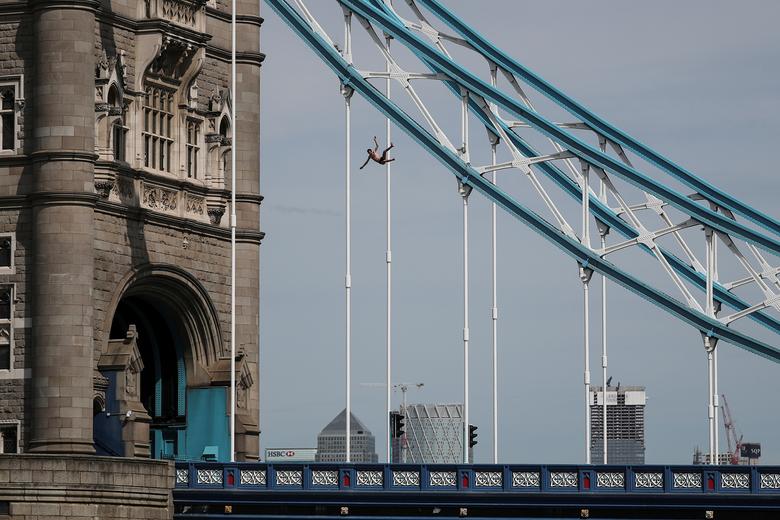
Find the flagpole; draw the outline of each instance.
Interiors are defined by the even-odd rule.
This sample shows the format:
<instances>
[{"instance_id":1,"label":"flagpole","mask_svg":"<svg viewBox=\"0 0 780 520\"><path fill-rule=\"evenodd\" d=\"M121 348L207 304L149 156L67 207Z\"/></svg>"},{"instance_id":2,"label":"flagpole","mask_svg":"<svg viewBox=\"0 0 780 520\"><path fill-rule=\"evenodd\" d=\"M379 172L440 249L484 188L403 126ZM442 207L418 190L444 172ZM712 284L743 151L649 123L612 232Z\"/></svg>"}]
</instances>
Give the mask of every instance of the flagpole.
<instances>
[{"instance_id":1,"label":"flagpole","mask_svg":"<svg viewBox=\"0 0 780 520\"><path fill-rule=\"evenodd\" d=\"M230 390L230 461L235 463L235 447L236 383L236 316L235 312L236 294L236 156L236 106L237 102L236 91L236 0L232 1L231 34L231 140L231 213L230 217L231 235L231 291L230 304L231 314L230 345L231 349L230 356L231 377Z\"/></svg>"}]
</instances>

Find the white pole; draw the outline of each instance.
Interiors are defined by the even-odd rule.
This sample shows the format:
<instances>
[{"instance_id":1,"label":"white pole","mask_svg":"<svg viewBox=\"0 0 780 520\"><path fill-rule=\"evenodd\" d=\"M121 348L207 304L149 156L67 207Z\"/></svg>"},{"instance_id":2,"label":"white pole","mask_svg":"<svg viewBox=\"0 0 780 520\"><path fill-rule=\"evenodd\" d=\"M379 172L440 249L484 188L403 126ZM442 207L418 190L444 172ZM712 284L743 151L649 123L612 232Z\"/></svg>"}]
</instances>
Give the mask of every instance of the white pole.
<instances>
[{"instance_id":1,"label":"white pole","mask_svg":"<svg viewBox=\"0 0 780 520\"><path fill-rule=\"evenodd\" d=\"M708 375L708 414L709 442L710 464L717 464L717 454L715 442L715 412L714 389L714 356L715 344L711 338L705 336L704 340L707 353ZM713 233L711 229L705 229L706 247L706 312L708 316L714 317L714 313L713 298L714 294L713 277L714 266L713 249Z\"/></svg>"},{"instance_id":2,"label":"white pole","mask_svg":"<svg viewBox=\"0 0 780 520\"><path fill-rule=\"evenodd\" d=\"M236 4L237 0L233 0L232 5L231 32L231 126L232 130L231 157L231 266L231 324L230 335L231 353L230 420L230 461L235 462L236 392L236 367L235 363L236 355L236 316L235 312L236 292L236 157L237 153L236 110L237 101L236 92Z\"/></svg>"},{"instance_id":3,"label":"white pole","mask_svg":"<svg viewBox=\"0 0 780 520\"><path fill-rule=\"evenodd\" d=\"M498 464L498 396L497 385L498 387L497 334L498 309L497 302L497 208L494 201L491 205L492 255L491 253L492 267L492 307L491 311L492 325L492 352L493 386L493 463ZM491 144L491 165L495 166L497 162L496 159L497 136ZM497 68L495 64L491 64L491 85L495 87L496 85ZM495 186L497 182L496 171L493 170L491 176L491 181Z\"/></svg>"},{"instance_id":4,"label":"white pole","mask_svg":"<svg viewBox=\"0 0 780 520\"><path fill-rule=\"evenodd\" d=\"M464 464L469 464L469 335L469 278L468 255L468 198L471 188L461 183L460 191L463 201L463 245L464 311L463 339L464 347L464 411L463 460ZM462 116L461 120L462 140L462 157L465 162L469 163L468 152L468 92L462 89Z\"/></svg>"},{"instance_id":5,"label":"white pole","mask_svg":"<svg viewBox=\"0 0 780 520\"><path fill-rule=\"evenodd\" d=\"M386 407L385 421L387 425L386 443L387 447L386 452L387 462L391 463L391 434L389 420L391 408L391 398L392 384L391 380L392 370L392 344L391 340L392 328L392 272L391 265L392 259L391 236L391 167L389 162L385 164L386 182L386 280L387 287L386 316ZM390 146L391 138L391 132L390 119L386 117L386 146ZM389 74L386 83L386 97L390 99L391 80ZM386 36L386 49L389 56L390 37ZM390 72L390 61L386 58L386 71Z\"/></svg>"},{"instance_id":6,"label":"white pole","mask_svg":"<svg viewBox=\"0 0 780 520\"><path fill-rule=\"evenodd\" d=\"M469 449L469 302L469 290L468 286L469 282L468 255L468 196L463 189L462 193L463 205L463 244L464 270L463 274L464 280L464 326L463 330L464 360L464 422L463 463L468 465L469 461L468 455Z\"/></svg>"},{"instance_id":7,"label":"white pole","mask_svg":"<svg viewBox=\"0 0 780 520\"><path fill-rule=\"evenodd\" d=\"M584 322L584 378L585 400L585 442L586 464L591 464L590 443L591 430L590 411L590 372L589 349L589 283L592 271L586 267L580 267L580 276L583 284ZM589 204L589 165L586 163L582 163L582 231L582 242L586 247L590 247Z\"/></svg>"},{"instance_id":8,"label":"white pole","mask_svg":"<svg viewBox=\"0 0 780 520\"><path fill-rule=\"evenodd\" d=\"M602 275L601 279L602 285L602 431L603 457L602 461L603 465L608 463L608 412L606 396L607 388L607 369L608 365L607 348L607 277ZM600 182L600 189L599 198L603 204L607 205L607 197L606 186L602 179ZM610 229L604 225L600 230L602 251L606 246L606 236ZM606 143L602 147L602 151L604 151Z\"/></svg>"},{"instance_id":9,"label":"white pole","mask_svg":"<svg viewBox=\"0 0 780 520\"><path fill-rule=\"evenodd\" d=\"M713 350L713 400L714 408L713 412L714 418L714 443L716 455L716 460L715 464L719 464L718 456L719 452L719 438L718 415L719 401L718 378L718 351L717 346ZM717 272L717 237L713 236L711 247L712 261L712 281L713 287L711 297L711 317L716 318L714 295L714 284L718 277Z\"/></svg>"},{"instance_id":10,"label":"white pole","mask_svg":"<svg viewBox=\"0 0 780 520\"><path fill-rule=\"evenodd\" d=\"M350 104L353 91L349 86L343 85L342 90L345 100L345 210L346 220L345 224L346 234L345 244L346 248L345 271L345 300L346 304L345 333L346 354L345 381L346 402L345 439L346 462L351 462L351 171L350 167L351 161L351 121ZM351 12L346 12L345 17L345 53L351 64Z\"/></svg>"}]
</instances>

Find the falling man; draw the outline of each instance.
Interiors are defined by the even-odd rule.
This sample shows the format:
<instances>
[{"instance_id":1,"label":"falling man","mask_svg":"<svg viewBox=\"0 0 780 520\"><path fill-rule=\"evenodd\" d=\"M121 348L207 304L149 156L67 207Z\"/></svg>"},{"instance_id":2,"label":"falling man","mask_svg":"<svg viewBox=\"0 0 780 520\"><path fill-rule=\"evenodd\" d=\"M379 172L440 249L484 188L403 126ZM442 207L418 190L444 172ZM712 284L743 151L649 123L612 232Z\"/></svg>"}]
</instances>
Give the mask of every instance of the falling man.
<instances>
[{"instance_id":1,"label":"falling man","mask_svg":"<svg viewBox=\"0 0 780 520\"><path fill-rule=\"evenodd\" d=\"M378 153L379 146L376 135L374 137L375 149L367 149L368 157L360 168L361 170L368 164L370 160L373 160L379 164L383 165L396 159L392 158L388 158L388 153L394 146L392 143L382 152L381 157Z\"/></svg>"}]
</instances>

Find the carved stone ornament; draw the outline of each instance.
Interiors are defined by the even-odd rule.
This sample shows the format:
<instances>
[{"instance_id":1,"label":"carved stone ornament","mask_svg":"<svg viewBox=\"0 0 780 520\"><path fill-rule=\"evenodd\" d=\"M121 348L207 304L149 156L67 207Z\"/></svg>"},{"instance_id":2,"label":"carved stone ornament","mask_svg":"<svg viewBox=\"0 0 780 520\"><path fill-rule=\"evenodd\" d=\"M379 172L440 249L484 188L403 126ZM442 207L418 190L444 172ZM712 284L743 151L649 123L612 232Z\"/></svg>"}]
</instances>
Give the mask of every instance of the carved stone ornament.
<instances>
[{"instance_id":1,"label":"carved stone ornament","mask_svg":"<svg viewBox=\"0 0 780 520\"><path fill-rule=\"evenodd\" d=\"M187 194L185 200L185 207L187 212L202 216L204 214L205 198L190 194Z\"/></svg>"},{"instance_id":2,"label":"carved stone ornament","mask_svg":"<svg viewBox=\"0 0 780 520\"><path fill-rule=\"evenodd\" d=\"M212 225L219 225L224 214L226 209L224 206L220 205L221 206L210 206L207 211L210 221Z\"/></svg>"},{"instance_id":3,"label":"carved stone ornament","mask_svg":"<svg viewBox=\"0 0 780 520\"><path fill-rule=\"evenodd\" d=\"M178 203L178 193L175 191L166 189L159 187L151 186L144 184L143 189L143 196L142 201L144 205L151 209L166 211L175 211Z\"/></svg>"},{"instance_id":4,"label":"carved stone ornament","mask_svg":"<svg viewBox=\"0 0 780 520\"><path fill-rule=\"evenodd\" d=\"M110 192L114 189L115 183L113 179L98 179L96 178L94 182L95 191L101 198L106 199L109 197Z\"/></svg>"},{"instance_id":5,"label":"carved stone ornament","mask_svg":"<svg viewBox=\"0 0 780 520\"><path fill-rule=\"evenodd\" d=\"M205 135L205 142L208 144L216 143L220 143L220 145L222 141L222 137L220 134L216 133L210 133Z\"/></svg>"},{"instance_id":6,"label":"carved stone ornament","mask_svg":"<svg viewBox=\"0 0 780 520\"><path fill-rule=\"evenodd\" d=\"M120 175L116 179L111 188L111 192L115 194L120 200L131 200L133 196L133 183L132 179L129 179Z\"/></svg>"},{"instance_id":7,"label":"carved stone ornament","mask_svg":"<svg viewBox=\"0 0 780 520\"><path fill-rule=\"evenodd\" d=\"M189 64L197 49L192 44L170 36L165 36L159 51L150 66L149 71L154 74L173 79L180 78L183 72L188 68Z\"/></svg>"}]
</instances>

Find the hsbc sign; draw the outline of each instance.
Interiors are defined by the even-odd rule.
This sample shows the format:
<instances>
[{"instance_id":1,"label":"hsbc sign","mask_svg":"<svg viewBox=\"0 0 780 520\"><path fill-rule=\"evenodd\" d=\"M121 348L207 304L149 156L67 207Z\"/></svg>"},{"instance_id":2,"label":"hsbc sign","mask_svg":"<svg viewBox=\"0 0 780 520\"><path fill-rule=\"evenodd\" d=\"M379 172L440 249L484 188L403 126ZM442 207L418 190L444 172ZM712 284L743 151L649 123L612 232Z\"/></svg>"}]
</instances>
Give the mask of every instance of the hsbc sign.
<instances>
[{"instance_id":1,"label":"hsbc sign","mask_svg":"<svg viewBox=\"0 0 780 520\"><path fill-rule=\"evenodd\" d=\"M265 451L265 462L276 462L281 461L290 462L294 461L307 462L312 462L315 460L316 452L316 448L267 448Z\"/></svg>"}]
</instances>

